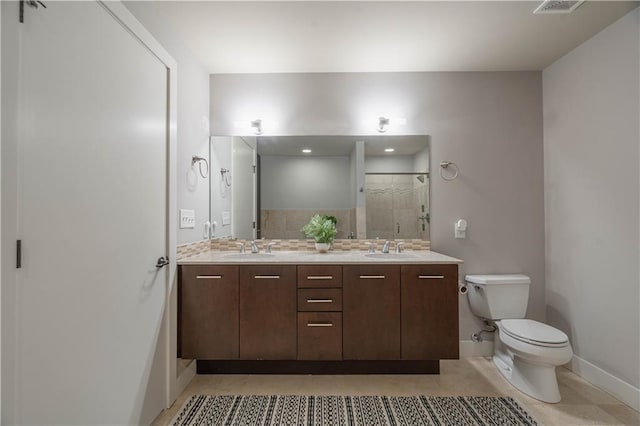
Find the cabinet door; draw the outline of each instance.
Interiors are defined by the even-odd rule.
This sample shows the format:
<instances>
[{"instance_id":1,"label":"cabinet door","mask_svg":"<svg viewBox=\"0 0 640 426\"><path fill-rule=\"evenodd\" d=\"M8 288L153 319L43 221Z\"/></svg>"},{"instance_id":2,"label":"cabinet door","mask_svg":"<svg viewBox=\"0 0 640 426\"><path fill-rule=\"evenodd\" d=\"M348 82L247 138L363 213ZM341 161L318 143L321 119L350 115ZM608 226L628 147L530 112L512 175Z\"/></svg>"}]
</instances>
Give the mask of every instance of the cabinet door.
<instances>
[{"instance_id":1,"label":"cabinet door","mask_svg":"<svg viewBox=\"0 0 640 426\"><path fill-rule=\"evenodd\" d=\"M239 355L238 272L238 266L210 266L186 265L181 267L180 302L180 357L188 359L237 359Z\"/></svg>"},{"instance_id":2,"label":"cabinet door","mask_svg":"<svg viewBox=\"0 0 640 426\"><path fill-rule=\"evenodd\" d=\"M240 359L263 360L277 360L296 359L296 336L297 332L296 321L297 314L296 281L296 267L288 265L240 265Z\"/></svg>"},{"instance_id":3,"label":"cabinet door","mask_svg":"<svg viewBox=\"0 0 640 426\"><path fill-rule=\"evenodd\" d=\"M400 265L344 265L343 270L343 359L348 360L400 360Z\"/></svg>"},{"instance_id":4,"label":"cabinet door","mask_svg":"<svg viewBox=\"0 0 640 426\"><path fill-rule=\"evenodd\" d=\"M459 347L457 265L402 265L402 359L414 360L458 359L459 355Z\"/></svg>"}]
</instances>

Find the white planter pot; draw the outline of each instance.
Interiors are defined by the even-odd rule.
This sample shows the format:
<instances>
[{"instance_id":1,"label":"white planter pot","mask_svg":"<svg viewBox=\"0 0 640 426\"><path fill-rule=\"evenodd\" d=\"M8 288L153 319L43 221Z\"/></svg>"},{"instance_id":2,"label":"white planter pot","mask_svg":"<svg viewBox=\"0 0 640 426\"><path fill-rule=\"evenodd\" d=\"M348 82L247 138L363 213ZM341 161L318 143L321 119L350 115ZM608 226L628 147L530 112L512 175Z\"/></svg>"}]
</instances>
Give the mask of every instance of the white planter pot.
<instances>
[{"instance_id":1,"label":"white planter pot","mask_svg":"<svg viewBox=\"0 0 640 426\"><path fill-rule=\"evenodd\" d=\"M329 243L320 243L316 242L315 245L316 250L321 253L327 253L331 246L331 244Z\"/></svg>"}]
</instances>

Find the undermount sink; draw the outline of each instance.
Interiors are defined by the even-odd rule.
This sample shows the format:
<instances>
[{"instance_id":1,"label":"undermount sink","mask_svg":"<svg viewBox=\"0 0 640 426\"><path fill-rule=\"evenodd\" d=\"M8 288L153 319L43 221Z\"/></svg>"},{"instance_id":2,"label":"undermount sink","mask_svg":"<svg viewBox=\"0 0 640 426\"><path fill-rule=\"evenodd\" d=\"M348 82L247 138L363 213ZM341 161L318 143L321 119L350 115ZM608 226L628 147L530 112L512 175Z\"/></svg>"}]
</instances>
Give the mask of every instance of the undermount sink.
<instances>
[{"instance_id":1,"label":"undermount sink","mask_svg":"<svg viewBox=\"0 0 640 426\"><path fill-rule=\"evenodd\" d=\"M416 256L412 254L406 253L368 253L370 254L365 254L365 257L377 258L396 259L415 258Z\"/></svg>"},{"instance_id":2,"label":"undermount sink","mask_svg":"<svg viewBox=\"0 0 640 426\"><path fill-rule=\"evenodd\" d=\"M225 256L225 257L233 259L242 259L257 258L274 257L275 255L271 253L235 253L233 254L229 254Z\"/></svg>"}]
</instances>

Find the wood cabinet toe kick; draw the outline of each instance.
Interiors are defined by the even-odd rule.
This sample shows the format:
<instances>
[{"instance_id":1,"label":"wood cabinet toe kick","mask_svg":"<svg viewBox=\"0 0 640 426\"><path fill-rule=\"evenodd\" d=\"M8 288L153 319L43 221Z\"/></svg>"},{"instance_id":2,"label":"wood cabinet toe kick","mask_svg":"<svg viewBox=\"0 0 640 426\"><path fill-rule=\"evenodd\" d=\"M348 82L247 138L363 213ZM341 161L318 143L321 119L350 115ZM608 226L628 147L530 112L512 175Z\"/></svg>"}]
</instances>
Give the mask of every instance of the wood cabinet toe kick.
<instances>
[{"instance_id":1,"label":"wood cabinet toe kick","mask_svg":"<svg viewBox=\"0 0 640 426\"><path fill-rule=\"evenodd\" d=\"M178 356L187 359L196 359L199 373L241 373L366 374L439 373L439 360L459 358L457 264L283 265L279 264L239 265L180 265L178 279Z\"/></svg>"}]
</instances>

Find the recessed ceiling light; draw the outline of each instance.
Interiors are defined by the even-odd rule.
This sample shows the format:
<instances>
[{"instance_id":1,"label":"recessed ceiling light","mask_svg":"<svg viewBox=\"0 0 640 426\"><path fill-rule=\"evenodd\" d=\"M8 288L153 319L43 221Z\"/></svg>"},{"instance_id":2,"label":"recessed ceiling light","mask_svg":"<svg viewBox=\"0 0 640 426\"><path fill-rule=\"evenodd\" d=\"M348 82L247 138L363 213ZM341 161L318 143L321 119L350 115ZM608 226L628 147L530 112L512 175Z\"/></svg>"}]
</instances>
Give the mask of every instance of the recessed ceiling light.
<instances>
[{"instance_id":1,"label":"recessed ceiling light","mask_svg":"<svg viewBox=\"0 0 640 426\"><path fill-rule=\"evenodd\" d=\"M302 152L305 153L310 153L313 151L310 149L303 149Z\"/></svg>"},{"instance_id":2,"label":"recessed ceiling light","mask_svg":"<svg viewBox=\"0 0 640 426\"><path fill-rule=\"evenodd\" d=\"M387 148L383 151L388 152L393 152L396 150L393 148Z\"/></svg>"}]
</instances>

